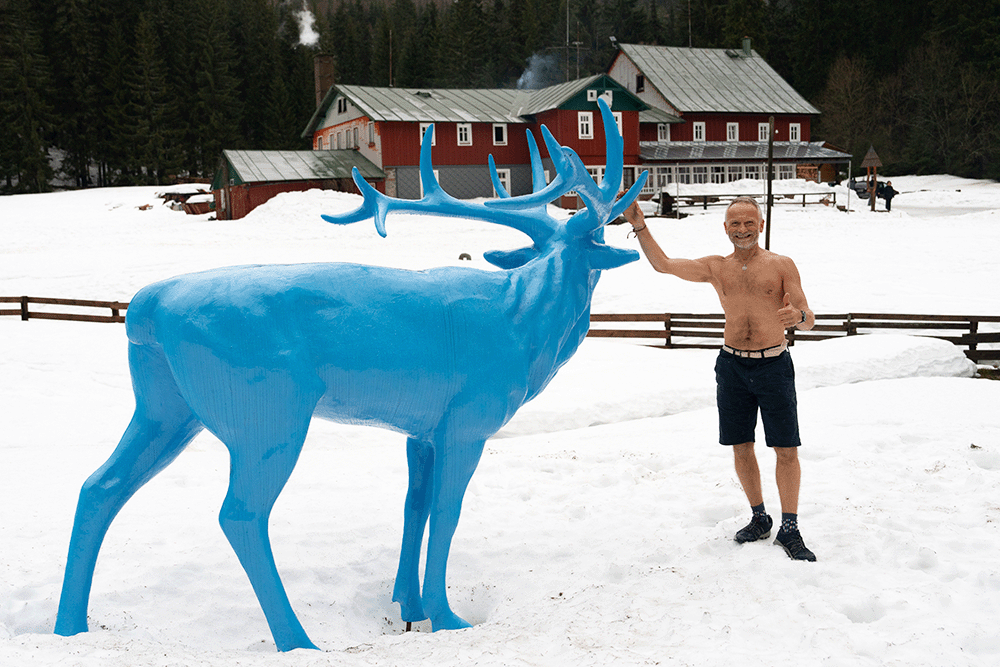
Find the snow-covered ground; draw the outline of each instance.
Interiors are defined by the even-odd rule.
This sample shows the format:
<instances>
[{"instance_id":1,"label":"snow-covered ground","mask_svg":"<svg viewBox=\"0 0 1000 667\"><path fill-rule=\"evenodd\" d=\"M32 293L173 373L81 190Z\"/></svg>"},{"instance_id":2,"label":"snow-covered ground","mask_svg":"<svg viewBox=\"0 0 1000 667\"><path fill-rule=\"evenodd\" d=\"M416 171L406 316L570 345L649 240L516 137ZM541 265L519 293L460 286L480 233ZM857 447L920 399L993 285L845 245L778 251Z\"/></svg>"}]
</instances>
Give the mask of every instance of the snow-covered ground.
<instances>
[{"instance_id":1,"label":"snow-covered ground","mask_svg":"<svg viewBox=\"0 0 1000 667\"><path fill-rule=\"evenodd\" d=\"M204 433L166 470L138 493L111 526L99 560L90 603L90 632L69 638L51 634L78 489L114 448L133 410L123 326L2 318L0 327L0 665L162 666L175 665L747 665L996 665L1000 660L1000 424L1000 383L979 379L959 349L938 340L886 335L799 344L793 349L800 395L803 479L799 522L818 563L792 562L770 540L740 547L731 537L749 516L727 449L717 445L711 350L657 350L628 342L589 339L545 391L491 441L469 488L449 562L450 601L474 628L433 634L423 622L406 635L390 598L401 530L406 473L403 437L390 432L315 421L296 471L271 516L272 545L293 606L314 642L324 650L277 655L255 596L215 520L227 485L228 456L221 443ZM460 264L488 269L481 252L522 244L516 232L475 222L404 216L389 219L385 240L367 223L335 228L318 217L355 206L352 196L318 191L280 195L242 221L216 221L168 210L149 187L0 197L0 294L127 301L144 284L179 273L237 263L347 261L415 268ZM796 259L813 310L999 315L1000 184L939 176L894 178L894 211L872 213L854 197L850 214L821 206L775 208L771 248ZM719 312L713 289L654 273L643 260L604 274L594 296L594 312ZM683 219L650 219L652 229L669 254L689 257L728 252L720 207ZM768 510L780 513L769 451L760 451ZM621 226L606 233L612 245L637 248ZM817 187L786 181L783 191Z\"/></svg>"}]
</instances>

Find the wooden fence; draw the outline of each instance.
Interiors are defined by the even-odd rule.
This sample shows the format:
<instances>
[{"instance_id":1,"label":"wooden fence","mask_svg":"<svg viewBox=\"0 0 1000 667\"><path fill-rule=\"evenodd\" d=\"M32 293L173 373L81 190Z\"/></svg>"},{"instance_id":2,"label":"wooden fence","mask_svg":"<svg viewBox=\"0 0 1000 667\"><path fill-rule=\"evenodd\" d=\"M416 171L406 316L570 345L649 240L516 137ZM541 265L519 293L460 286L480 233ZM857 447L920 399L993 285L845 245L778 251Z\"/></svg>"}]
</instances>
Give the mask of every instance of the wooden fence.
<instances>
[{"instance_id":1,"label":"wooden fence","mask_svg":"<svg viewBox=\"0 0 1000 667\"><path fill-rule=\"evenodd\" d=\"M1000 348L979 346L1000 343L1000 326L991 327L992 331L980 331L980 325L984 323L1000 323L1000 316L957 316L935 315L849 313L845 314L816 314L816 324L811 331L788 330L788 340L791 345L801 341L814 341L881 331L941 338L965 349L966 356L977 363L1000 360ZM592 314L588 336L656 340L654 344L668 348L718 348L721 344L725 322L723 314L659 313L655 314ZM595 324L607 326L596 329Z\"/></svg>"},{"instance_id":2,"label":"wooden fence","mask_svg":"<svg viewBox=\"0 0 1000 667\"><path fill-rule=\"evenodd\" d=\"M673 196L677 207L700 207L705 210L710 206L728 206L735 198L749 196L762 201L762 205L766 203L766 195L754 194L750 195L726 194L682 194ZM817 192L786 194L772 193L773 205L794 204L804 207L808 204L819 205L836 206L836 194L833 190L829 192Z\"/></svg>"},{"instance_id":3,"label":"wooden fence","mask_svg":"<svg viewBox=\"0 0 1000 667\"><path fill-rule=\"evenodd\" d=\"M18 304L19 308L0 308L0 316L6 315L19 316L25 321L32 319L69 320L74 321L120 323L125 321L124 313L129 303L86 300L33 297L24 296L16 297L8 297L0 296L0 304L12 303ZM62 308L31 309L31 305L57 306ZM110 310L110 315L98 314L93 314L94 309L103 310Z\"/></svg>"},{"instance_id":4,"label":"wooden fence","mask_svg":"<svg viewBox=\"0 0 1000 667\"><path fill-rule=\"evenodd\" d=\"M979 347L1000 343L1000 316L963 316L896 314L850 313L846 314L816 314L816 324L811 331L788 330L789 343L824 340L844 336L887 331L940 338L964 348L967 356L975 362L1000 361L1000 346ZM589 337L628 338L655 341L654 345L676 349L691 348L712 349L721 346L725 321L721 314L667 313L643 314L592 314ZM22 320L35 319L66 320L92 322L124 322L128 303L86 300L31 297L0 297L0 304L18 304L18 308L0 308L0 315L20 316ZM109 310L111 314L92 314L96 310ZM43 310L31 309L33 305L49 306ZM983 323L991 330L980 330Z\"/></svg>"}]
</instances>

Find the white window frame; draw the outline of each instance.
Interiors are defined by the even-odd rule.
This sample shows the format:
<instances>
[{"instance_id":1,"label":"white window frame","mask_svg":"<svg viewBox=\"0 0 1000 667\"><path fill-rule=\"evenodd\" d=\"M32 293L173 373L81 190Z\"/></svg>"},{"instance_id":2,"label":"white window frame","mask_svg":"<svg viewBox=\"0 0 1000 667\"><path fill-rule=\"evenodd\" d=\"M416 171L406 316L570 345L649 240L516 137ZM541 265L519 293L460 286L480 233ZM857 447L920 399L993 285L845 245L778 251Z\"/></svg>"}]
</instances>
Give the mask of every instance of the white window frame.
<instances>
[{"instance_id":1,"label":"white window frame","mask_svg":"<svg viewBox=\"0 0 1000 667\"><path fill-rule=\"evenodd\" d=\"M726 182L726 169L725 165L711 165L709 170L710 172L710 182L714 184L722 184Z\"/></svg>"},{"instance_id":2,"label":"white window frame","mask_svg":"<svg viewBox=\"0 0 1000 667\"><path fill-rule=\"evenodd\" d=\"M659 123L657 126L657 141L670 141L670 123Z\"/></svg>"},{"instance_id":3,"label":"white window frame","mask_svg":"<svg viewBox=\"0 0 1000 667\"><path fill-rule=\"evenodd\" d=\"M374 135L375 123L369 120L368 125L368 144L374 144L375 142Z\"/></svg>"},{"instance_id":4,"label":"white window frame","mask_svg":"<svg viewBox=\"0 0 1000 667\"><path fill-rule=\"evenodd\" d=\"M343 133L341 132L337 132L337 138L336 145L338 150L342 149L343 145Z\"/></svg>"},{"instance_id":5,"label":"white window frame","mask_svg":"<svg viewBox=\"0 0 1000 667\"><path fill-rule=\"evenodd\" d=\"M578 138L581 140L590 140L594 138L593 127L593 112L589 111L579 111L577 119L578 123Z\"/></svg>"},{"instance_id":6,"label":"white window frame","mask_svg":"<svg viewBox=\"0 0 1000 667\"><path fill-rule=\"evenodd\" d=\"M419 145L423 144L424 135L427 130L434 123L419 123ZM432 135L432 141L431 146L435 146L436 144L437 133L435 131Z\"/></svg>"},{"instance_id":7,"label":"white window frame","mask_svg":"<svg viewBox=\"0 0 1000 667\"><path fill-rule=\"evenodd\" d=\"M767 142L769 139L770 127L769 123L758 123L758 141L763 142Z\"/></svg>"},{"instance_id":8,"label":"white window frame","mask_svg":"<svg viewBox=\"0 0 1000 667\"><path fill-rule=\"evenodd\" d=\"M496 171L497 177L503 187L509 195L511 191L510 186L511 170L508 168L502 169L497 167ZM493 191L493 197L497 198L500 196L494 186Z\"/></svg>"},{"instance_id":9,"label":"white window frame","mask_svg":"<svg viewBox=\"0 0 1000 667\"><path fill-rule=\"evenodd\" d=\"M801 141L801 123L789 123L789 142L797 143Z\"/></svg>"},{"instance_id":10,"label":"white window frame","mask_svg":"<svg viewBox=\"0 0 1000 667\"><path fill-rule=\"evenodd\" d=\"M707 165L697 165L692 167L692 184L704 184L708 182L709 178L709 170Z\"/></svg>"},{"instance_id":11,"label":"white window frame","mask_svg":"<svg viewBox=\"0 0 1000 667\"><path fill-rule=\"evenodd\" d=\"M692 125L693 135L692 133L693 141L700 142L706 141L705 140L706 125L705 122L694 122Z\"/></svg>"},{"instance_id":12,"label":"white window frame","mask_svg":"<svg viewBox=\"0 0 1000 667\"><path fill-rule=\"evenodd\" d=\"M494 123L492 126L492 130L493 146L506 146L508 143L508 139L507 124L503 123ZM502 137L498 140L497 133L500 129Z\"/></svg>"},{"instance_id":13,"label":"white window frame","mask_svg":"<svg viewBox=\"0 0 1000 667\"><path fill-rule=\"evenodd\" d=\"M735 142L739 141L739 122L727 122L727 141L731 142Z\"/></svg>"},{"instance_id":14,"label":"white window frame","mask_svg":"<svg viewBox=\"0 0 1000 667\"><path fill-rule=\"evenodd\" d=\"M324 150L324 138L321 134L317 139L317 150L321 150L320 151Z\"/></svg>"},{"instance_id":15,"label":"white window frame","mask_svg":"<svg viewBox=\"0 0 1000 667\"><path fill-rule=\"evenodd\" d=\"M354 126L353 131L353 143L352 148L359 148L359 128Z\"/></svg>"},{"instance_id":16,"label":"white window frame","mask_svg":"<svg viewBox=\"0 0 1000 667\"><path fill-rule=\"evenodd\" d=\"M472 123L457 123L457 145L462 146L473 146L472 133ZM465 135L463 139L463 134Z\"/></svg>"},{"instance_id":17,"label":"white window frame","mask_svg":"<svg viewBox=\"0 0 1000 667\"><path fill-rule=\"evenodd\" d=\"M622 112L612 112L612 114L615 119L620 136L624 137L623 122L623 117Z\"/></svg>"}]
</instances>

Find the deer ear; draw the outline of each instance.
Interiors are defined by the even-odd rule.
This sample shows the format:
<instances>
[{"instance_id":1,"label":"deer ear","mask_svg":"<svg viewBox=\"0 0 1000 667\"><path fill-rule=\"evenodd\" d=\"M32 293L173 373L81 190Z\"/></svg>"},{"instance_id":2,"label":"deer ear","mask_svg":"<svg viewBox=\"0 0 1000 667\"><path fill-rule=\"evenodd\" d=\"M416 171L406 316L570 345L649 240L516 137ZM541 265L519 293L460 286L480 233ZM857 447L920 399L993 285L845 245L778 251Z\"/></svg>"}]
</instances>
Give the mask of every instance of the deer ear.
<instances>
[{"instance_id":1,"label":"deer ear","mask_svg":"<svg viewBox=\"0 0 1000 667\"><path fill-rule=\"evenodd\" d=\"M531 260L539 256L538 249L533 246L530 246L514 250L506 251L495 250L484 253L484 258L490 263L502 269L512 269L522 266Z\"/></svg>"},{"instance_id":2,"label":"deer ear","mask_svg":"<svg viewBox=\"0 0 1000 667\"><path fill-rule=\"evenodd\" d=\"M600 245L595 247L589 252L590 264L591 268L595 270L603 270L616 268L639 259L639 252L628 249L622 249L609 246Z\"/></svg>"}]
</instances>

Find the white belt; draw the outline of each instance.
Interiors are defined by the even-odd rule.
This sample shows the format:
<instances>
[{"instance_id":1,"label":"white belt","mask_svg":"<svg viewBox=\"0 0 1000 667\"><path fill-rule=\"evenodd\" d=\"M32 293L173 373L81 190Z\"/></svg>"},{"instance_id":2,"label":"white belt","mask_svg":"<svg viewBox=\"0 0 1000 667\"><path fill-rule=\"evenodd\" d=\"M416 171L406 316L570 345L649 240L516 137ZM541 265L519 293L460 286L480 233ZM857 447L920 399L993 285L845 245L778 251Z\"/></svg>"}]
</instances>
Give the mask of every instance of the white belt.
<instances>
[{"instance_id":1,"label":"white belt","mask_svg":"<svg viewBox=\"0 0 1000 667\"><path fill-rule=\"evenodd\" d=\"M722 350L736 356L748 358L767 358L776 357L782 354L787 349L787 340L780 345L760 350L750 351L735 349L723 344Z\"/></svg>"}]
</instances>

